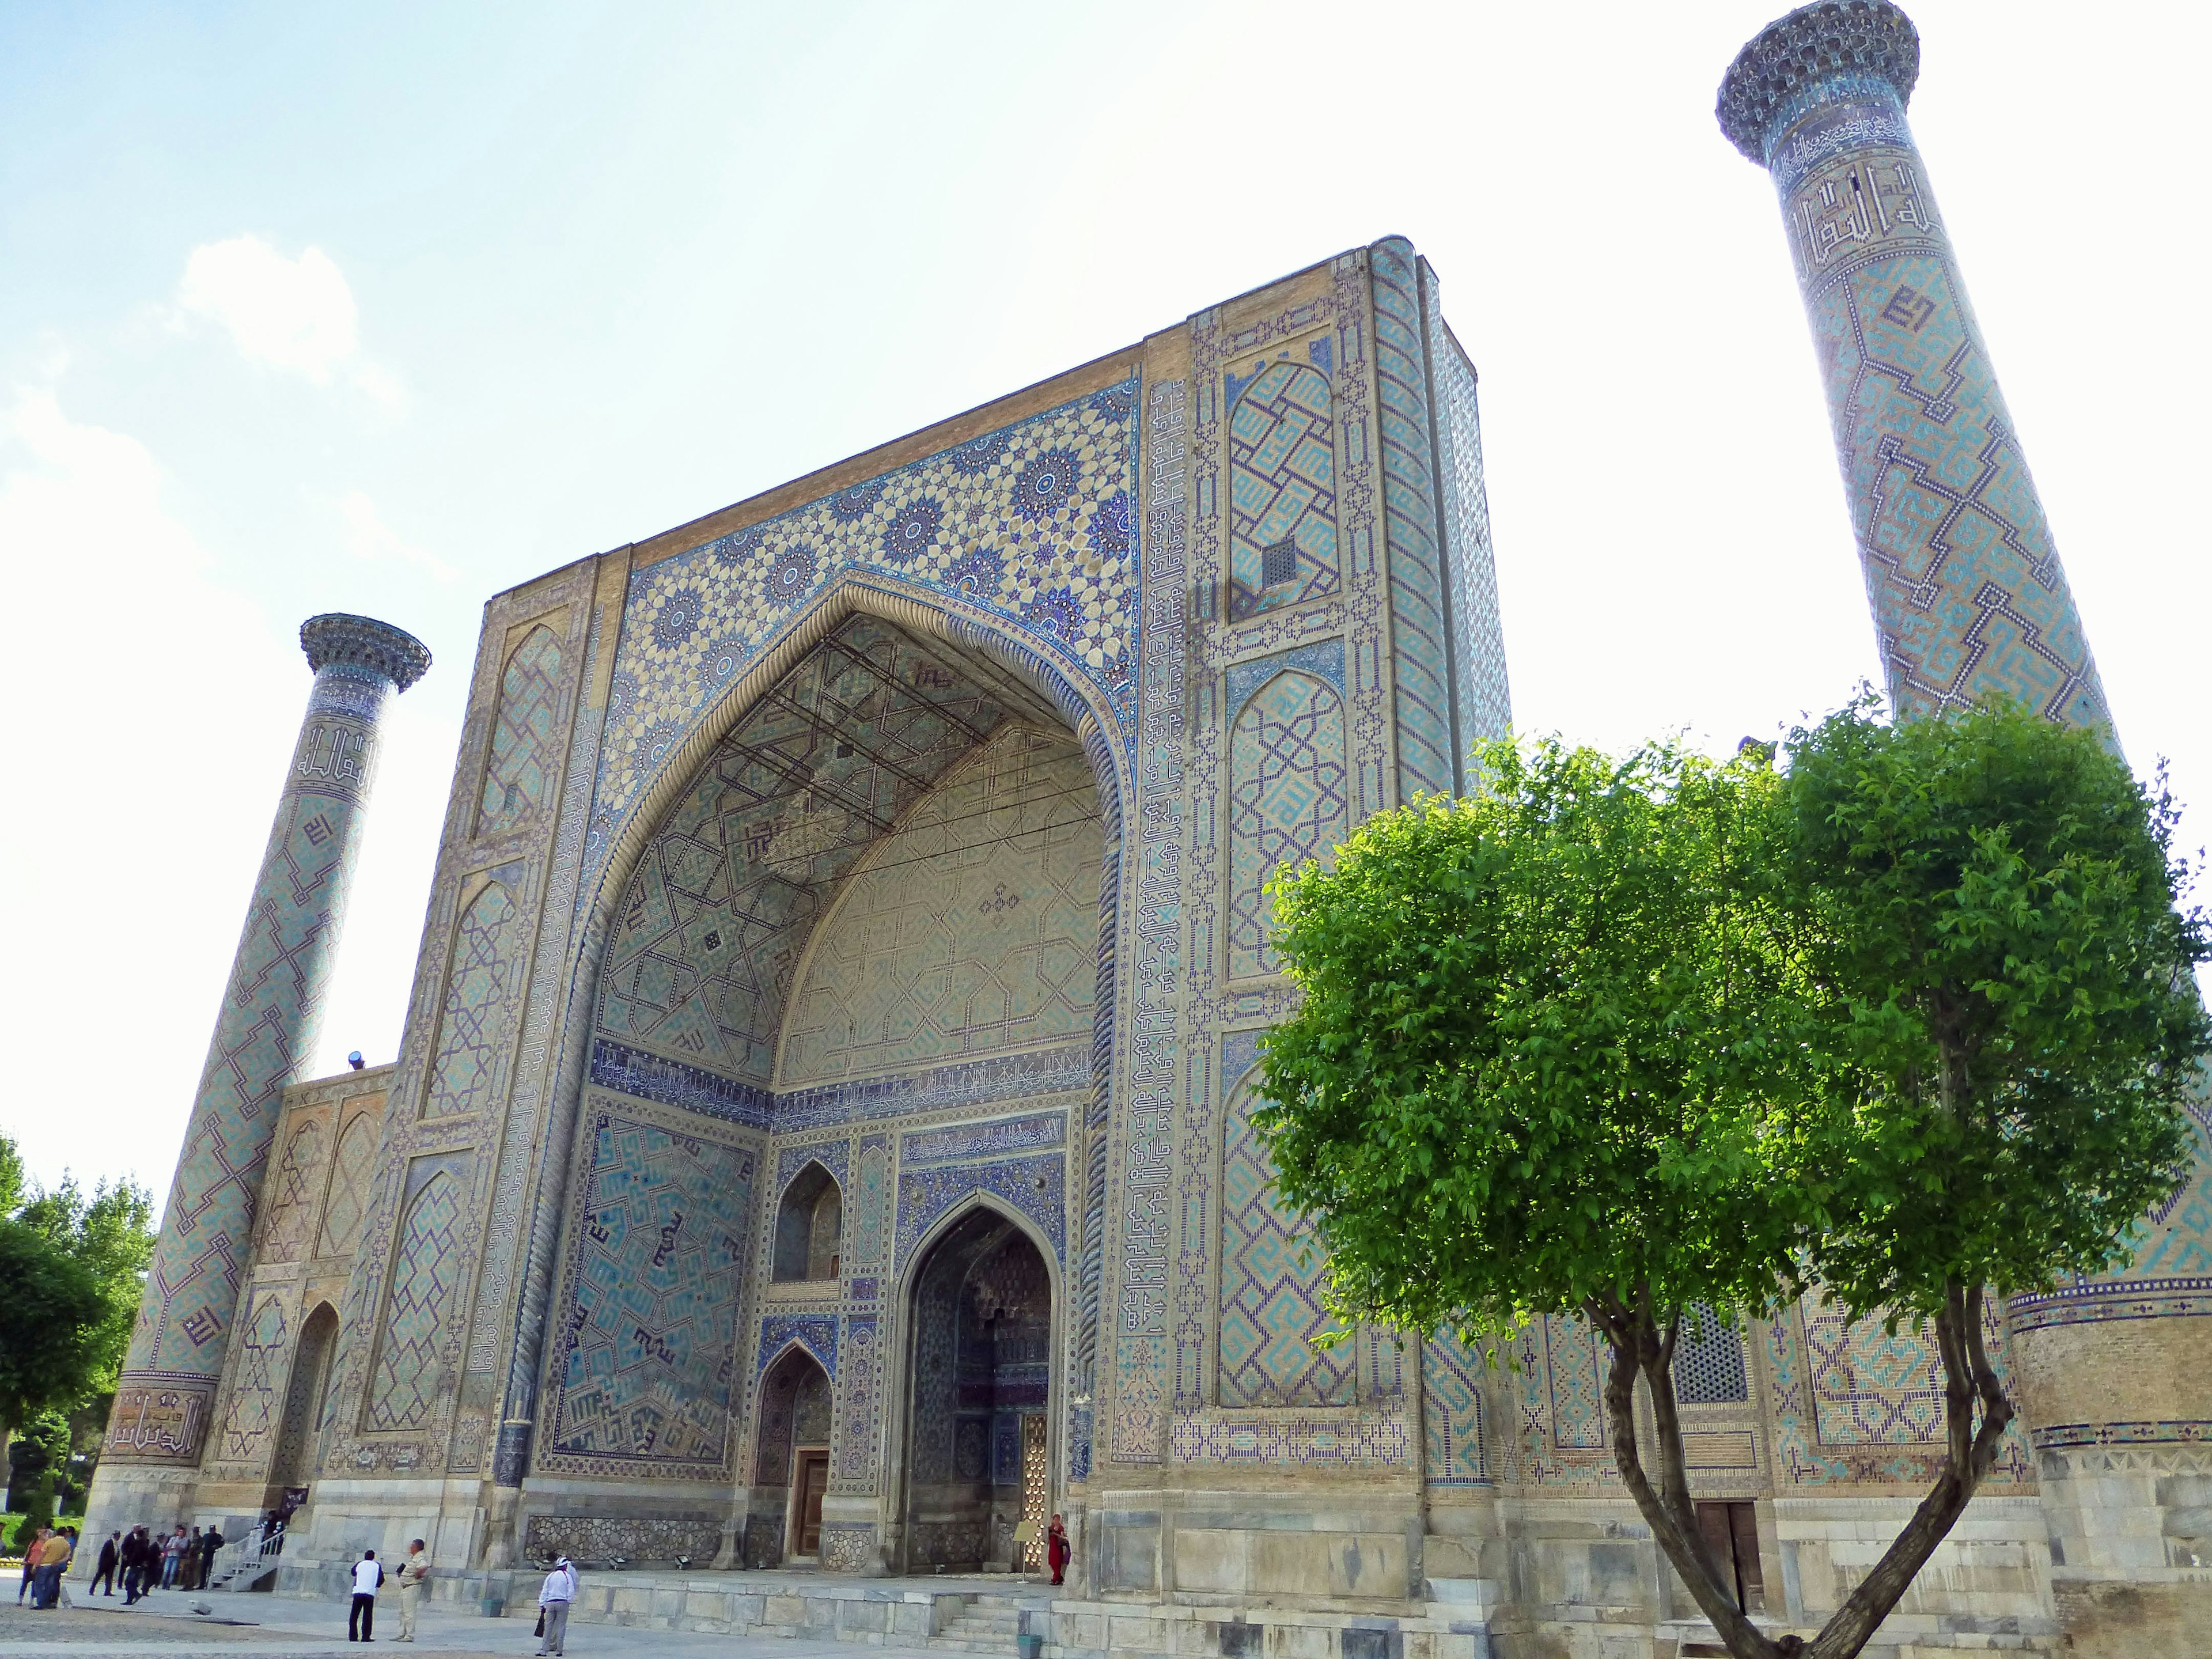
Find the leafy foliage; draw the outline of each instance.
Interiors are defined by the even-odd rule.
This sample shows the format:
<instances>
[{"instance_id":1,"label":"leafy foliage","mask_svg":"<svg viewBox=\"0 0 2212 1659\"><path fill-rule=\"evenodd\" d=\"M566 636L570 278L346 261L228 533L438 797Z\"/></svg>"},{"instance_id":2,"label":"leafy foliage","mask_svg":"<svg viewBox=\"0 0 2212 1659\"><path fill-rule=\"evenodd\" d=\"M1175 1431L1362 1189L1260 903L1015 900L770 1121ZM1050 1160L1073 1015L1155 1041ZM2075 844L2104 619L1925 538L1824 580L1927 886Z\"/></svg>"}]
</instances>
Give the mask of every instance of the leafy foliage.
<instances>
[{"instance_id":1,"label":"leafy foliage","mask_svg":"<svg viewBox=\"0 0 2212 1659\"><path fill-rule=\"evenodd\" d=\"M1266 1045L1259 1113L1287 1202L1310 1213L1331 1255L1331 1302L1339 1316L1495 1339L1540 1314L1588 1318L1612 1352L1604 1394L1616 1464L1656 1538L1731 1650L1746 1659L1856 1654L1956 1521L1992 1462L2013 1412L1982 1345L1984 1298L2100 1270L2124 1257L2136 1218L2176 1189L2191 1143L2180 1103L2209 1047L2191 969L2208 954L2202 920L2176 908L2187 873L2172 855L2172 803L2141 787L2100 740L2002 704L1892 728L1867 698L1793 738L1786 775L1754 744L1722 765L1662 744L1617 761L1553 742L1489 746L1474 799L1420 801L1362 825L1333 862L1277 875L1278 943L1304 1000ZM1852 1311L1931 1316L1944 1367L1946 1462L1911 1522L1814 1641L1766 1638L1735 1605L1689 1502L1671 1359L1691 1304L1759 1316L1817 1280Z\"/></svg>"},{"instance_id":2,"label":"leafy foliage","mask_svg":"<svg viewBox=\"0 0 2212 1659\"><path fill-rule=\"evenodd\" d=\"M2124 1261L2136 1218L2170 1197L2186 1171L2192 1139L2182 1105L2208 1049L2207 1018L2191 970L2209 952L2202 913L2178 906L2191 874L2172 851L2179 814L2162 779L2147 791L2093 732L2060 726L2008 704L1989 703L1946 718L1887 725L1864 700L1790 737L1779 875L1801 919L1804 952L1823 990L1814 1032L1829 1082L1802 1122L1805 1158L1831 1182L1838 1224L1815 1240L1814 1263L1834 1296L1854 1309L1938 1313L1950 1285L1984 1285L1999 1296L2042 1289Z\"/></svg>"}]
</instances>

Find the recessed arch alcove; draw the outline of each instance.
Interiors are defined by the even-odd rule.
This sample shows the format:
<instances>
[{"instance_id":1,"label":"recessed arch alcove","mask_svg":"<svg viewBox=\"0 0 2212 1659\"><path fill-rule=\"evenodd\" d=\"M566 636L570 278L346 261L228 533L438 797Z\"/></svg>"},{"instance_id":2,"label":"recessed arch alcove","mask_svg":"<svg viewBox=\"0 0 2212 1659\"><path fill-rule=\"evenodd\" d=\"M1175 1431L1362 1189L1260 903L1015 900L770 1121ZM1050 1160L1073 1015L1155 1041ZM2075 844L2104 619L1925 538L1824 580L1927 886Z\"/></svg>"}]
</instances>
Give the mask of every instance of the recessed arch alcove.
<instances>
[{"instance_id":1,"label":"recessed arch alcove","mask_svg":"<svg viewBox=\"0 0 2212 1659\"><path fill-rule=\"evenodd\" d=\"M689 1307L728 1310L729 1358L710 1383L696 1327L686 1372L640 1364L589 1370L556 1348L548 1370L547 1474L593 1474L593 1425L629 1423L672 1407L671 1389L709 1388L696 1402L727 1417L740 1499L735 1554L759 1565L803 1556L830 1568L880 1561L898 1539L905 1487L901 1414L911 1380L889 1352L904 1323L892 1277L914 1253L895 1240L894 1127L873 1149L811 1130L899 1115L900 1091L922 1079L957 1118L1020 1111L1030 1077L1045 1078L1075 1168L1053 1176L1053 1205L1103 1189L1101 1115L1110 1062L1113 933L1118 914L1121 758L1111 708L1053 661L1050 641L1024 641L878 584L851 580L796 619L689 738L668 742L665 762L610 849L584 945L593 1021L587 1081L602 1109L617 1093L724 1121L711 1134L755 1133L763 1175L750 1242L708 1262ZM1034 1286L1032 1404L1003 1402L1039 1479L1051 1449L1042 1394L1057 1389L1048 1351L1073 1318L1051 1245L1026 1224L1004 1235L999 1269ZM846 1364L817 1355L840 1417L836 1449L761 1439L801 1362L766 1344L767 1326L820 1318L850 1351ZM680 1226L642 1210L627 1224L641 1278ZM830 1503L802 1510L791 1459L804 1452ZM976 1493L980 1547L1007 1547L990 1528L1006 1493ZM641 1170L635 1189L679 1191L682 1181ZM800 1550L800 1524L823 1528L815 1551ZM654 1474L634 1455L606 1473ZM550 1323L556 1334L576 1311L563 1304ZM650 1357L657 1329L632 1344Z\"/></svg>"},{"instance_id":2,"label":"recessed arch alcove","mask_svg":"<svg viewBox=\"0 0 2212 1659\"><path fill-rule=\"evenodd\" d=\"M899 1522L893 1565L908 1573L976 1570L992 1564L1032 1571L1041 1563L1042 1528L1054 1503L1054 1456L1060 1385L1055 1363L1062 1326L1061 1286L1054 1250L1030 1221L979 1192L955 1208L911 1253L898 1299L904 1337L893 1407L891 1506ZM1036 1535L1026 1546L1015 1542L1016 1528L1024 1519L1034 1522Z\"/></svg>"}]
</instances>

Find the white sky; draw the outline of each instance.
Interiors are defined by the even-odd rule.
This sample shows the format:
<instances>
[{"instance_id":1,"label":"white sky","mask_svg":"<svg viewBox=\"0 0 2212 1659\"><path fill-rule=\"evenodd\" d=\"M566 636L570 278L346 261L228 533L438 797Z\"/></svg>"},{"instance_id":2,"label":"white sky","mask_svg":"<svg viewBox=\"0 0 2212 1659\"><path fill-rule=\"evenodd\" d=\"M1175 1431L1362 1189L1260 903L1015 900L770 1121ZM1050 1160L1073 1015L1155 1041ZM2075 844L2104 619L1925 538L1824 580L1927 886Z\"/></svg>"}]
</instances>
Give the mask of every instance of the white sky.
<instances>
[{"instance_id":1,"label":"white sky","mask_svg":"<svg viewBox=\"0 0 2212 1659\"><path fill-rule=\"evenodd\" d=\"M642 4L99 6L15 1L0 10L0 555L11 717L0 730L0 1024L10 1063L0 1115L40 1176L131 1175L164 1195L308 679L294 635L309 613L363 611L416 631L439 664L398 706L317 1069L396 1051L483 599L574 556L636 539L1075 364L1340 249L1401 232L1439 268L1449 318L1477 362L1509 656L1519 723L1614 747L1681 724L1723 745L1838 702L1878 667L1807 336L1768 181L1723 141L1710 113L1722 70L1779 0L1522 3ZM2203 7L1916 0L1926 62L1912 118L2133 759L2171 756L2194 845L2212 837L2205 520L2192 506L2209 429L2198 83L2212 27Z\"/></svg>"}]
</instances>

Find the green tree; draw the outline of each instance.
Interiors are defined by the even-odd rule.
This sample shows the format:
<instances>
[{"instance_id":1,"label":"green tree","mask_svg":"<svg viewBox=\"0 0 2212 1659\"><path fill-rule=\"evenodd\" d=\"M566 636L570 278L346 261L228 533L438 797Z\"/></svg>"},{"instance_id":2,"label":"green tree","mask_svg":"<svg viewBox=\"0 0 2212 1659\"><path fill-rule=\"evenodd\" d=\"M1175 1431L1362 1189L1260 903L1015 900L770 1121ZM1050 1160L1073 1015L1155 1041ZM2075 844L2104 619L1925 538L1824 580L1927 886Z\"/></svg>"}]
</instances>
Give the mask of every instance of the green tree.
<instances>
[{"instance_id":1,"label":"green tree","mask_svg":"<svg viewBox=\"0 0 2212 1659\"><path fill-rule=\"evenodd\" d=\"M2188 969L2204 952L2197 923L2175 915L2171 804L2145 796L2092 738L2045 744L2005 710L2009 764L2063 754L2008 803L2044 825L2094 812L2105 853L2045 859L2065 834L1985 815L1996 796L1966 794L1960 819L1979 818L1972 878L1943 884L1928 859L1923 910L1854 892L1815 834L1825 784L1850 777L1845 735L1880 726L1862 707L1807 734L1787 777L1755 749L1722 766L1662 744L1617 762L1553 743L1489 747L1477 798L1418 803L1364 824L1330 866L1278 875L1279 941L1304 1001L1266 1046L1260 1122L1285 1199L1317 1223L1339 1315L1488 1343L1541 1314L1587 1317L1610 1349L1605 1399L1615 1464L1663 1553L1735 1655L1855 1655L1966 1506L2010 1414L1978 1345L1980 1287L2026 1288L2115 1260L2133 1218L2174 1185L2179 1131L2174 1098L2205 1041ZM1767 1638L1741 1612L1698 1527L1682 1455L1671 1360L1688 1309L1767 1316L1818 1275L1849 1309L1934 1316L1948 1372L1951 1462L1908 1528L1813 1643ZM1943 1131L1899 1107L1885 1065L1911 1049L1875 938L1887 929L1978 930L1995 949L1996 921L1960 921L1984 902L2011 912L2006 937L2027 954L1967 982L2017 1020L2116 1022L2110 1045L2094 1030L2026 1044L1975 1086L2016 1079L2011 1121L2047 1108L2104 1121L2104 1147L2149 1158L2120 1173L2058 1154L2063 1127L2014 1158L1982 1144L1981 1181L1949 1171ZM1918 799L1967 790L1907 728L1881 750ZM2004 988L2061 974L2079 1001ZM1999 902L2000 846L2024 861ZM2087 1181L2098 1206L2088 1221L2068 1217ZM1648 1437L1636 1421L1639 1380L1652 1407Z\"/></svg>"},{"instance_id":2,"label":"green tree","mask_svg":"<svg viewBox=\"0 0 2212 1659\"><path fill-rule=\"evenodd\" d=\"M39 1529L53 1522L70 1452L70 1432L68 1419L58 1412L46 1411L32 1419L8 1449L9 1472L9 1488L11 1507L20 1505L25 1519L19 1526L17 1538L27 1541L35 1538Z\"/></svg>"},{"instance_id":3,"label":"green tree","mask_svg":"<svg viewBox=\"0 0 2212 1659\"><path fill-rule=\"evenodd\" d=\"M15 1431L42 1411L77 1412L113 1389L128 1347L155 1240L150 1195L131 1182L100 1183L88 1197L68 1176L51 1192L40 1191L25 1177L17 1148L0 1135L0 1281L9 1291L0 1300L0 1449Z\"/></svg>"},{"instance_id":4,"label":"green tree","mask_svg":"<svg viewBox=\"0 0 2212 1659\"><path fill-rule=\"evenodd\" d=\"M2146 790L2096 732L2054 725L2024 707L1995 701L1936 719L1888 724L1867 697L1790 738L1778 874L1809 969L1823 989L1804 1031L1826 1079L1793 1124L1802 1167L1822 1171L1832 1221L1809 1242L1808 1264L1844 1307L1929 1319L1942 1359L1948 1413L1944 1466L1910 1524L1823 1632L1821 1654L1856 1653L1966 1506L1994 1460L2014 1412L1984 1348L1984 1302L2106 1271L2127 1259L2142 1215L2168 1200L2187 1176L2193 1139L2184 1108L2212 1041L2192 969L2212 955L2202 913L2182 904L2191 873L2173 850L2179 815L2162 775Z\"/></svg>"}]
</instances>

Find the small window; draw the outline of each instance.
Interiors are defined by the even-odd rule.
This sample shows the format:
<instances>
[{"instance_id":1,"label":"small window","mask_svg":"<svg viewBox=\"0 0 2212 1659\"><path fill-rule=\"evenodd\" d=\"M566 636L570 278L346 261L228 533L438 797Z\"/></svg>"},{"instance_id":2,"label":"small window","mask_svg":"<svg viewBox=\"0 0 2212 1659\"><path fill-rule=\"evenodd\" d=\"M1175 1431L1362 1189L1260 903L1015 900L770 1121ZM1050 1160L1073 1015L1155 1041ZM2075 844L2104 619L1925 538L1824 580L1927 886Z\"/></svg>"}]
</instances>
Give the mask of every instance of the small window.
<instances>
[{"instance_id":1,"label":"small window","mask_svg":"<svg viewBox=\"0 0 2212 1659\"><path fill-rule=\"evenodd\" d=\"M832 1280L839 1277L842 1195L836 1182L820 1164L810 1163L792 1182L780 1201L770 1275L775 1281Z\"/></svg>"},{"instance_id":2,"label":"small window","mask_svg":"<svg viewBox=\"0 0 2212 1659\"><path fill-rule=\"evenodd\" d=\"M1297 544L1291 538L1286 537L1263 549L1261 554L1261 586L1264 589L1288 584L1297 580L1298 562Z\"/></svg>"},{"instance_id":3,"label":"small window","mask_svg":"<svg viewBox=\"0 0 2212 1659\"><path fill-rule=\"evenodd\" d=\"M1724 1587L1730 1589L1741 1610L1749 1613L1766 1611L1763 1576L1759 1553L1755 1504L1740 1502L1698 1502L1694 1505L1699 1530L1712 1556Z\"/></svg>"},{"instance_id":4,"label":"small window","mask_svg":"<svg viewBox=\"0 0 2212 1659\"><path fill-rule=\"evenodd\" d=\"M1674 1359L1674 1379L1678 1403L1687 1405L1744 1403L1749 1400L1748 1382L1742 1331L1722 1325L1713 1310L1703 1304L1692 1304L1684 1310Z\"/></svg>"}]
</instances>

